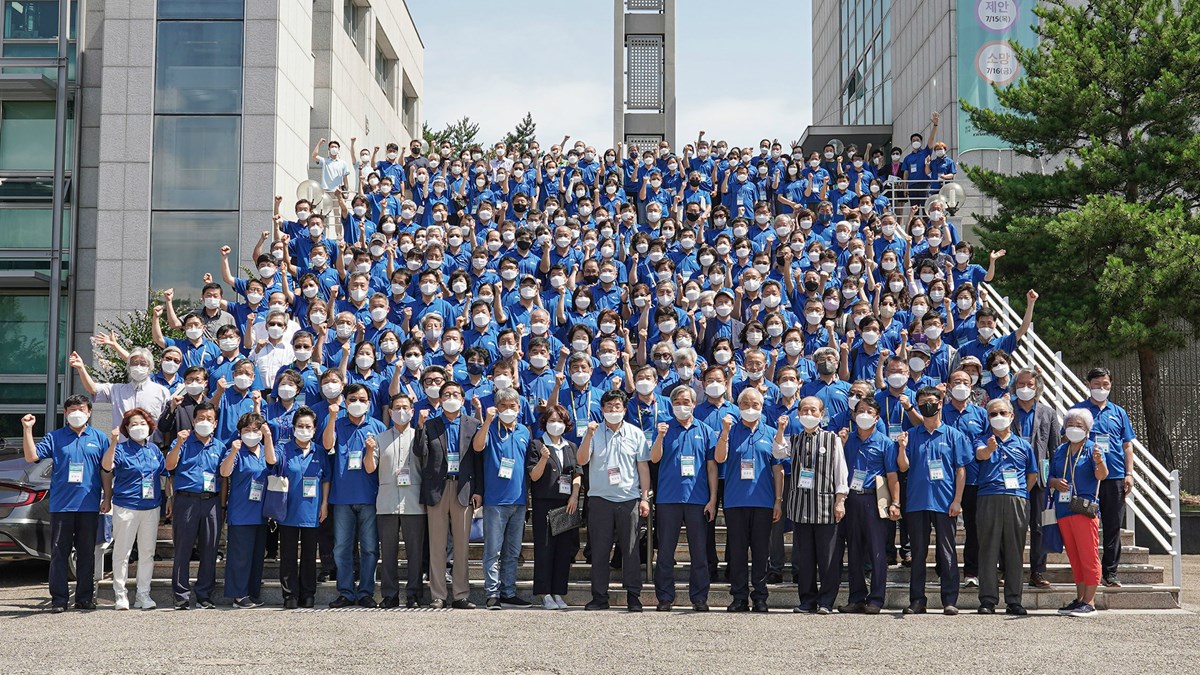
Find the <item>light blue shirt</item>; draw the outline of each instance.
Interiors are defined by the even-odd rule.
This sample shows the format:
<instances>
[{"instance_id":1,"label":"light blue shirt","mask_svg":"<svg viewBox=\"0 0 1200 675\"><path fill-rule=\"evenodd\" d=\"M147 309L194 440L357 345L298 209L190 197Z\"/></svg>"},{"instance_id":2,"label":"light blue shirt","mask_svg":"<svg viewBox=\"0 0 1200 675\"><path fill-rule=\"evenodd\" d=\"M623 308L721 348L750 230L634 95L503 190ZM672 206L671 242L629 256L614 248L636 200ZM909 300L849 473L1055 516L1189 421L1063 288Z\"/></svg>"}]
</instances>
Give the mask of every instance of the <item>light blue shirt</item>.
<instances>
[{"instance_id":1,"label":"light blue shirt","mask_svg":"<svg viewBox=\"0 0 1200 675\"><path fill-rule=\"evenodd\" d=\"M602 498L614 502L624 502L640 498L641 494L638 462L648 462L650 457L650 446L643 431L634 424L623 422L615 433L603 422L593 434L591 445L591 456L587 465L589 472L589 496ZM610 471L616 471L616 478L610 478Z\"/></svg>"}]
</instances>

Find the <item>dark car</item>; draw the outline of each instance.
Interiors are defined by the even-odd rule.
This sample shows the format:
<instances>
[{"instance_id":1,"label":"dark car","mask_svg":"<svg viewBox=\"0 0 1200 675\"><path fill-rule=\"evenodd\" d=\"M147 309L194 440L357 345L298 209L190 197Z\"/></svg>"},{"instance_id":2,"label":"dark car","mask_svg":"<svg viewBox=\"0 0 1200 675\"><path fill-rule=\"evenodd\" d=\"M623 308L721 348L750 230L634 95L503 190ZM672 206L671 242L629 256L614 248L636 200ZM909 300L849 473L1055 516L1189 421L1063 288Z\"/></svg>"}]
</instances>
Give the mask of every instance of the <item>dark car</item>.
<instances>
[{"instance_id":1,"label":"dark car","mask_svg":"<svg viewBox=\"0 0 1200 675\"><path fill-rule=\"evenodd\" d=\"M21 454L0 449L0 561L30 559L49 560L51 544L49 493L52 462L45 460L34 463L26 462ZM74 578L75 558L73 554L69 562L70 575Z\"/></svg>"}]
</instances>

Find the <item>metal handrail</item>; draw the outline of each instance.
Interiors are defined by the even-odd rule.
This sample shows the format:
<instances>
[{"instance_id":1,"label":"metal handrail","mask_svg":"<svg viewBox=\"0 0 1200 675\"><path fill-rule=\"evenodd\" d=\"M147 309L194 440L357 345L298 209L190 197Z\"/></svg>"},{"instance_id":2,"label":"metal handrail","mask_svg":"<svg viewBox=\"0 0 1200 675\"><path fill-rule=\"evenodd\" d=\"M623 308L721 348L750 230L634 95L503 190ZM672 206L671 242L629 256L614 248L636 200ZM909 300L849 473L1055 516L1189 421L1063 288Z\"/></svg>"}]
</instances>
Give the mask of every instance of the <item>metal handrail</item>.
<instances>
[{"instance_id":1,"label":"metal handrail","mask_svg":"<svg viewBox=\"0 0 1200 675\"><path fill-rule=\"evenodd\" d=\"M1163 547L1172 558L1171 584L1178 588L1182 587L1180 496L1179 471L1168 470L1137 438L1131 442L1133 450L1134 486L1126 501L1127 513L1126 526L1134 530L1139 520L1147 533ZM1063 361L1061 352L1052 351L1031 327L1012 355L1019 365L1035 367L1042 373L1043 391L1042 401L1052 405L1060 421L1070 407L1088 396L1088 387ZM1009 332L1016 331L1023 319L992 286L986 282L979 285L981 299L997 313L997 328Z\"/></svg>"}]
</instances>

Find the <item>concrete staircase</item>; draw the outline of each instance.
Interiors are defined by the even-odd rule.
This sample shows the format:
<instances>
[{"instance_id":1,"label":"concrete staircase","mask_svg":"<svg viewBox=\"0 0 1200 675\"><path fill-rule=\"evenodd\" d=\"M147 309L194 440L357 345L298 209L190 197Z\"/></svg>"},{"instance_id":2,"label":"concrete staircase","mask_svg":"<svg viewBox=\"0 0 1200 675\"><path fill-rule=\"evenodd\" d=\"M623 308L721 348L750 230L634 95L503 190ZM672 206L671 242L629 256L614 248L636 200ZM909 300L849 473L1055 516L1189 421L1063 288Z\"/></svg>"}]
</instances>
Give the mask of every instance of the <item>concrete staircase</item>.
<instances>
[{"instance_id":1,"label":"concrete staircase","mask_svg":"<svg viewBox=\"0 0 1200 675\"><path fill-rule=\"evenodd\" d=\"M1179 588L1164 583L1164 568L1149 563L1149 549L1134 545L1132 531L1122 531L1122 561L1118 576L1124 585L1120 588L1098 590L1096 603L1099 609L1175 609L1179 607ZM1053 585L1047 589L1037 589L1024 585L1029 574L1024 571L1021 580L1024 587L1023 603L1027 609L1057 609L1076 598L1070 567L1064 554L1049 554L1045 577ZM174 552L170 526L164 525L159 530L158 561L154 562L155 570L152 594L160 607L169 607L173 600L170 581ZM908 605L909 569L901 566L889 567L885 610L898 611ZM590 565L584 561L582 549L571 571L567 601L573 605L584 605L590 598ZM533 551L531 528L527 525L521 560L517 567L518 591L523 597L538 602L532 597ZM790 562L782 572L785 583L769 585L769 605L775 609L791 609L798 601L796 586L791 582ZM469 564L473 601L483 606L483 543L471 543ZM676 605L689 607L687 586L689 555L685 540L676 549ZM269 606L282 604L277 561L269 558L265 564L262 598ZM719 580L712 580L708 604L717 610L731 603L725 563L719 565ZM940 608L938 578L934 568L934 552L932 546L924 563L927 568L927 594L930 609ZM614 606L624 606L625 594L620 586L620 570L611 570L610 602ZM335 583L318 584L316 600L318 609L337 597ZM977 588L961 588L958 604L962 610L978 607ZM217 562L217 585L212 598L218 605L228 601L221 598L225 564ZM718 559L724 560L725 528L719 519L716 531ZM652 582L643 586L642 602L652 606L656 601ZM844 568L838 605L847 601L846 572ZM99 588L101 598L111 597L111 581L107 578ZM404 576L407 553L401 544L400 556L401 580ZM136 564L132 562L129 573L129 591L132 598ZM957 535L960 566L964 533L960 527ZM791 533L785 535L785 551L791 555ZM190 566L193 579L199 564L193 561ZM423 597L427 600L429 591L426 584ZM1024 558L1028 562L1027 547Z\"/></svg>"}]
</instances>

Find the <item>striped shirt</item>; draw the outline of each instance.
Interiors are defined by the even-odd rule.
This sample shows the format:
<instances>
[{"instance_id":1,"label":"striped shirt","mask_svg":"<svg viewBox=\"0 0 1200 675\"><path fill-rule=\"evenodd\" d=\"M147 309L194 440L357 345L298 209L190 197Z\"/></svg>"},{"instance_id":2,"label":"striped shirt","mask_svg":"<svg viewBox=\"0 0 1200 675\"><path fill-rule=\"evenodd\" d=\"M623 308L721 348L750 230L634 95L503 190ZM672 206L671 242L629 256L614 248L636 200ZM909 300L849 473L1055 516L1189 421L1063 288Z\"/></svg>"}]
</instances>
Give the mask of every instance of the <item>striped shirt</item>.
<instances>
[{"instance_id":1,"label":"striped shirt","mask_svg":"<svg viewBox=\"0 0 1200 675\"><path fill-rule=\"evenodd\" d=\"M849 490L847 479L847 468L840 438L832 432L819 430L814 433L804 432L794 435L791 440L791 455L792 473L788 476L784 494L785 515L794 522L804 524L835 524L833 509L836 494L847 494ZM810 470L813 483L811 488L801 486Z\"/></svg>"}]
</instances>

